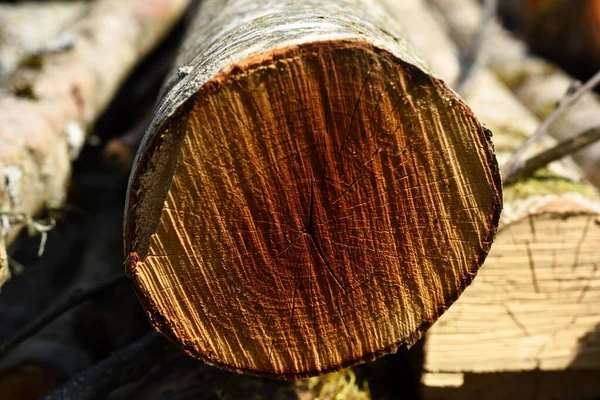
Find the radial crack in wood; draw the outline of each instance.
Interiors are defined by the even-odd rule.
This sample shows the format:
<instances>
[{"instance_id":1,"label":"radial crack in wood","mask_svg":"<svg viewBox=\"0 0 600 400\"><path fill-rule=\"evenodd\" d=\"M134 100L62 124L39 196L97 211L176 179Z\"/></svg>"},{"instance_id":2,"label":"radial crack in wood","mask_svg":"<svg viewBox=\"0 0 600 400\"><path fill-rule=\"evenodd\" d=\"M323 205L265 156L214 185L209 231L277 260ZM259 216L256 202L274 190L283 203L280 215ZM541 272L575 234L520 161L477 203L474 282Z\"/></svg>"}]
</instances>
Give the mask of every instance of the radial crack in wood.
<instances>
[{"instance_id":1,"label":"radial crack in wood","mask_svg":"<svg viewBox=\"0 0 600 400\"><path fill-rule=\"evenodd\" d=\"M211 32L231 10L212 1L200 7L198 18L177 64L192 74L171 79L138 155L130 183L125 232L128 270L153 325L187 352L217 366L240 372L294 379L322 373L379 357L416 341L469 284L487 254L497 226L501 204L499 174L488 136L461 99L423 69L404 43L378 30L378 3L337 0L324 7L308 0L302 7L289 3L284 14L267 15L271 1L258 2L262 8L247 11L244 28L250 39L225 46L229 31ZM249 16L257 14L274 37L257 35ZM241 16L248 2L238 1L232 7ZM294 28L269 24L273 15ZM286 19L287 15L301 15L302 27ZM325 20L329 35L316 33ZM206 28L207 14L218 21ZM226 53L214 57L214 48ZM348 19L335 12L341 7Z\"/></svg>"}]
</instances>

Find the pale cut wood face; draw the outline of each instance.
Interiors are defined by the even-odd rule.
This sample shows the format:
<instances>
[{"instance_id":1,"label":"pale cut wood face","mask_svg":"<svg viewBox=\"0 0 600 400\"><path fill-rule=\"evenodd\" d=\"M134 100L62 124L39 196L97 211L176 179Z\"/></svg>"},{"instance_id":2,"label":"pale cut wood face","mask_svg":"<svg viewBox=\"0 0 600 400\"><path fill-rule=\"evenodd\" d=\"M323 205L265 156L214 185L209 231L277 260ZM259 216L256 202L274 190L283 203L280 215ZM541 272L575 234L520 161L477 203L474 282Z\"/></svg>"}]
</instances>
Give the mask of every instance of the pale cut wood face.
<instances>
[{"instance_id":1,"label":"pale cut wood face","mask_svg":"<svg viewBox=\"0 0 600 400\"><path fill-rule=\"evenodd\" d=\"M252 58L215 78L210 90L201 91L190 108L185 136L156 231L150 238L147 254L140 253L130 272L153 324L188 352L212 364L237 371L290 379L313 375L377 357L413 343L459 295L473 277L487 253L497 224L501 203L498 169L485 133L468 108L440 82L385 52L365 43L336 41L287 48Z\"/></svg>"},{"instance_id":2,"label":"pale cut wood face","mask_svg":"<svg viewBox=\"0 0 600 400\"><path fill-rule=\"evenodd\" d=\"M478 277L463 295L429 332L426 350L425 370L451 372L487 372L508 371L584 369L597 370L600 366L598 358L598 334L600 323L600 308L597 303L600 296L600 222L597 210L582 211L576 204L567 204L561 211L558 207L559 198L552 210L526 216L520 220L502 227L487 260Z\"/></svg>"}]
</instances>

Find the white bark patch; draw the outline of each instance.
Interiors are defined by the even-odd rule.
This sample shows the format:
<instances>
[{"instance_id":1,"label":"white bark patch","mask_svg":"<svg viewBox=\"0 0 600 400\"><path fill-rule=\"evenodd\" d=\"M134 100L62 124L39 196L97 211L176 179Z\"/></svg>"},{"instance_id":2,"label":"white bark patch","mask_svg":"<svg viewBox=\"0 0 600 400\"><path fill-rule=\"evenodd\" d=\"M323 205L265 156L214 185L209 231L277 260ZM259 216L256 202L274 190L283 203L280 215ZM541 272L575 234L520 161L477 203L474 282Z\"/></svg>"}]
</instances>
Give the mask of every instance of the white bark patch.
<instances>
[{"instance_id":1,"label":"white bark patch","mask_svg":"<svg viewBox=\"0 0 600 400\"><path fill-rule=\"evenodd\" d=\"M75 46L76 38L71 32L65 32L58 35L47 41L42 52L47 53L57 53L66 51L71 49Z\"/></svg>"},{"instance_id":2,"label":"white bark patch","mask_svg":"<svg viewBox=\"0 0 600 400\"><path fill-rule=\"evenodd\" d=\"M178 68L177 72L179 77L183 77L188 75L193 71L193 67L188 65Z\"/></svg>"},{"instance_id":3,"label":"white bark patch","mask_svg":"<svg viewBox=\"0 0 600 400\"><path fill-rule=\"evenodd\" d=\"M0 238L7 236L11 226L10 221L7 215L0 215Z\"/></svg>"},{"instance_id":4,"label":"white bark patch","mask_svg":"<svg viewBox=\"0 0 600 400\"><path fill-rule=\"evenodd\" d=\"M65 125L65 131L67 138L67 143L69 147L70 157L72 161L77 158L85 142L85 133L80 124L76 121L70 120Z\"/></svg>"},{"instance_id":5,"label":"white bark patch","mask_svg":"<svg viewBox=\"0 0 600 400\"><path fill-rule=\"evenodd\" d=\"M16 204L19 194L19 187L18 183L22 175L22 171L18 168L13 166L9 166L4 168L3 173L5 175L7 191L11 204Z\"/></svg>"}]
</instances>

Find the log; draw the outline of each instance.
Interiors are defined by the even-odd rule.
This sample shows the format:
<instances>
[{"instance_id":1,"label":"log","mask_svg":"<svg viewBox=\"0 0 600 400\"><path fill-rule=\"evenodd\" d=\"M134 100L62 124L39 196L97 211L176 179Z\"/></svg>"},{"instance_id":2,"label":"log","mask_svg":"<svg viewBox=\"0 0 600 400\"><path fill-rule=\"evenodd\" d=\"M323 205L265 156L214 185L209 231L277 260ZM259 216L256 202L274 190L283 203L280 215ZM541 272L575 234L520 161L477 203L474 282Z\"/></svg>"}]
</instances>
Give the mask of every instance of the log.
<instances>
[{"instance_id":1,"label":"log","mask_svg":"<svg viewBox=\"0 0 600 400\"><path fill-rule=\"evenodd\" d=\"M8 83L6 93L0 95L0 203L0 248L10 245L25 226L35 232L41 228L32 222L32 217L48 208L60 207L64 201L71 170L70 161L76 157L84 143L87 130L99 114L104 110L122 81L136 64L165 34L186 8L187 0L99 0L91 5L88 15L65 32L73 39L72 46L61 51L40 56L40 63L35 67L20 68ZM8 274L7 262L0 264L0 277Z\"/></svg>"},{"instance_id":2,"label":"log","mask_svg":"<svg viewBox=\"0 0 600 400\"><path fill-rule=\"evenodd\" d=\"M415 342L468 285L489 249L501 206L497 166L485 132L465 104L440 81L430 75L376 0L286 1L209 1L201 3L154 115L134 163L126 206L125 241L128 271L153 326L192 355L212 365L238 372L287 379L316 375L375 358Z\"/></svg>"},{"instance_id":3,"label":"log","mask_svg":"<svg viewBox=\"0 0 600 400\"><path fill-rule=\"evenodd\" d=\"M22 61L28 57L58 50L61 42L61 37L57 36L64 28L78 19L87 11L88 4L82 1L53 1L48 3L30 2L24 2L17 4L0 4L0 47L0 85L4 83L17 68Z\"/></svg>"},{"instance_id":4,"label":"log","mask_svg":"<svg viewBox=\"0 0 600 400\"><path fill-rule=\"evenodd\" d=\"M595 303L598 296L598 245L600 241L600 197L593 186L582 179L573 162L553 163L530 179L504 187L504 210L496 240L478 276L458 300L428 332L425 347L425 382L431 385L463 385L463 373L540 370L561 370L568 367L600 370L600 364L595 356L598 345L586 344L586 338L592 337L600 324L600 313ZM505 161L527 136L533 133L539 122L489 70L482 69L474 81L466 100L476 114L494 133L494 141L499 162ZM401 24L405 18L421 21L409 35L419 36L424 49L448 45L448 41L438 40L443 24L437 23L421 0L406 0L389 9ZM436 54L458 54L456 47L451 45ZM458 57L449 57L447 63L458 63ZM488 379L487 390L495 394L494 388ZM504 382L500 376L496 384L500 387Z\"/></svg>"},{"instance_id":5,"label":"log","mask_svg":"<svg viewBox=\"0 0 600 400\"><path fill-rule=\"evenodd\" d=\"M510 88L526 107L534 113L538 118L543 119L553 110L557 103L564 95L575 79L554 65L531 54L526 46L496 24L491 27L484 49L486 53L489 68ZM427 0L436 7L444 18L451 36L461 48L467 48L472 38L477 34L482 13L480 5L474 0ZM583 96L578 103L549 130L549 134L558 140L562 140L600 125L600 96L591 93ZM597 187L600 186L600 143L596 143L574 154L573 158L583 170L587 179Z\"/></svg>"}]
</instances>

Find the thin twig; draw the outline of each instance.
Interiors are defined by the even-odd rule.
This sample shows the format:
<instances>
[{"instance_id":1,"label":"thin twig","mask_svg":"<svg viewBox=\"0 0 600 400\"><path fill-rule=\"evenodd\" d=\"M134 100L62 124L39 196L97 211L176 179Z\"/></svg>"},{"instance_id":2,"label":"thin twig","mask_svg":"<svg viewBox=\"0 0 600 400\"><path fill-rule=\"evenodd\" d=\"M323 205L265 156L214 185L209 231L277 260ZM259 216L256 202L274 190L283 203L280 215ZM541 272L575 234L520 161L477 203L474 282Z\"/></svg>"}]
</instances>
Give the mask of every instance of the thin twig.
<instances>
[{"instance_id":1,"label":"thin twig","mask_svg":"<svg viewBox=\"0 0 600 400\"><path fill-rule=\"evenodd\" d=\"M553 147L544 151L537 155L530 158L525 161L517 168L511 169L510 173L504 179L504 184L511 184L521 179L527 178L531 176L539 169L544 167L550 163L579 150L600 140L600 127L594 127L579 134L573 137L563 140Z\"/></svg>"},{"instance_id":2,"label":"thin twig","mask_svg":"<svg viewBox=\"0 0 600 400\"><path fill-rule=\"evenodd\" d=\"M523 161L521 159L523 155L535 141L545 134L552 124L553 124L581 98L586 93L594 89L600 82L600 70L593 77L584 84L580 86L575 90L568 90L566 94L558 103L556 107L540 125L537 129L515 152L507 162L505 170L507 170L509 176L512 175L514 170L522 168Z\"/></svg>"},{"instance_id":3,"label":"thin twig","mask_svg":"<svg viewBox=\"0 0 600 400\"><path fill-rule=\"evenodd\" d=\"M457 83L456 89L459 94L463 95L467 92L472 81L478 70L484 62L483 58L484 52L484 44L489 28L494 20L497 12L498 4L498 0L485 0L482 19L479 30L473 41L471 46L463 59L460 72Z\"/></svg>"},{"instance_id":4,"label":"thin twig","mask_svg":"<svg viewBox=\"0 0 600 400\"><path fill-rule=\"evenodd\" d=\"M0 359L12 349L38 332L61 315L80 304L117 285L127 279L124 274L120 274L111 278L95 286L85 289L78 289L66 296L63 300L56 303L40 316L23 328L15 335L0 346Z\"/></svg>"},{"instance_id":5,"label":"thin twig","mask_svg":"<svg viewBox=\"0 0 600 400\"><path fill-rule=\"evenodd\" d=\"M62 400L66 399L89 400L101 398L106 398L108 393L123 385L140 379L148 373L152 367L164 361L171 352L176 351L176 348L159 334L153 331L127 347L113 354L90 369L71 378L67 383L42 399L45 400Z\"/></svg>"}]
</instances>

